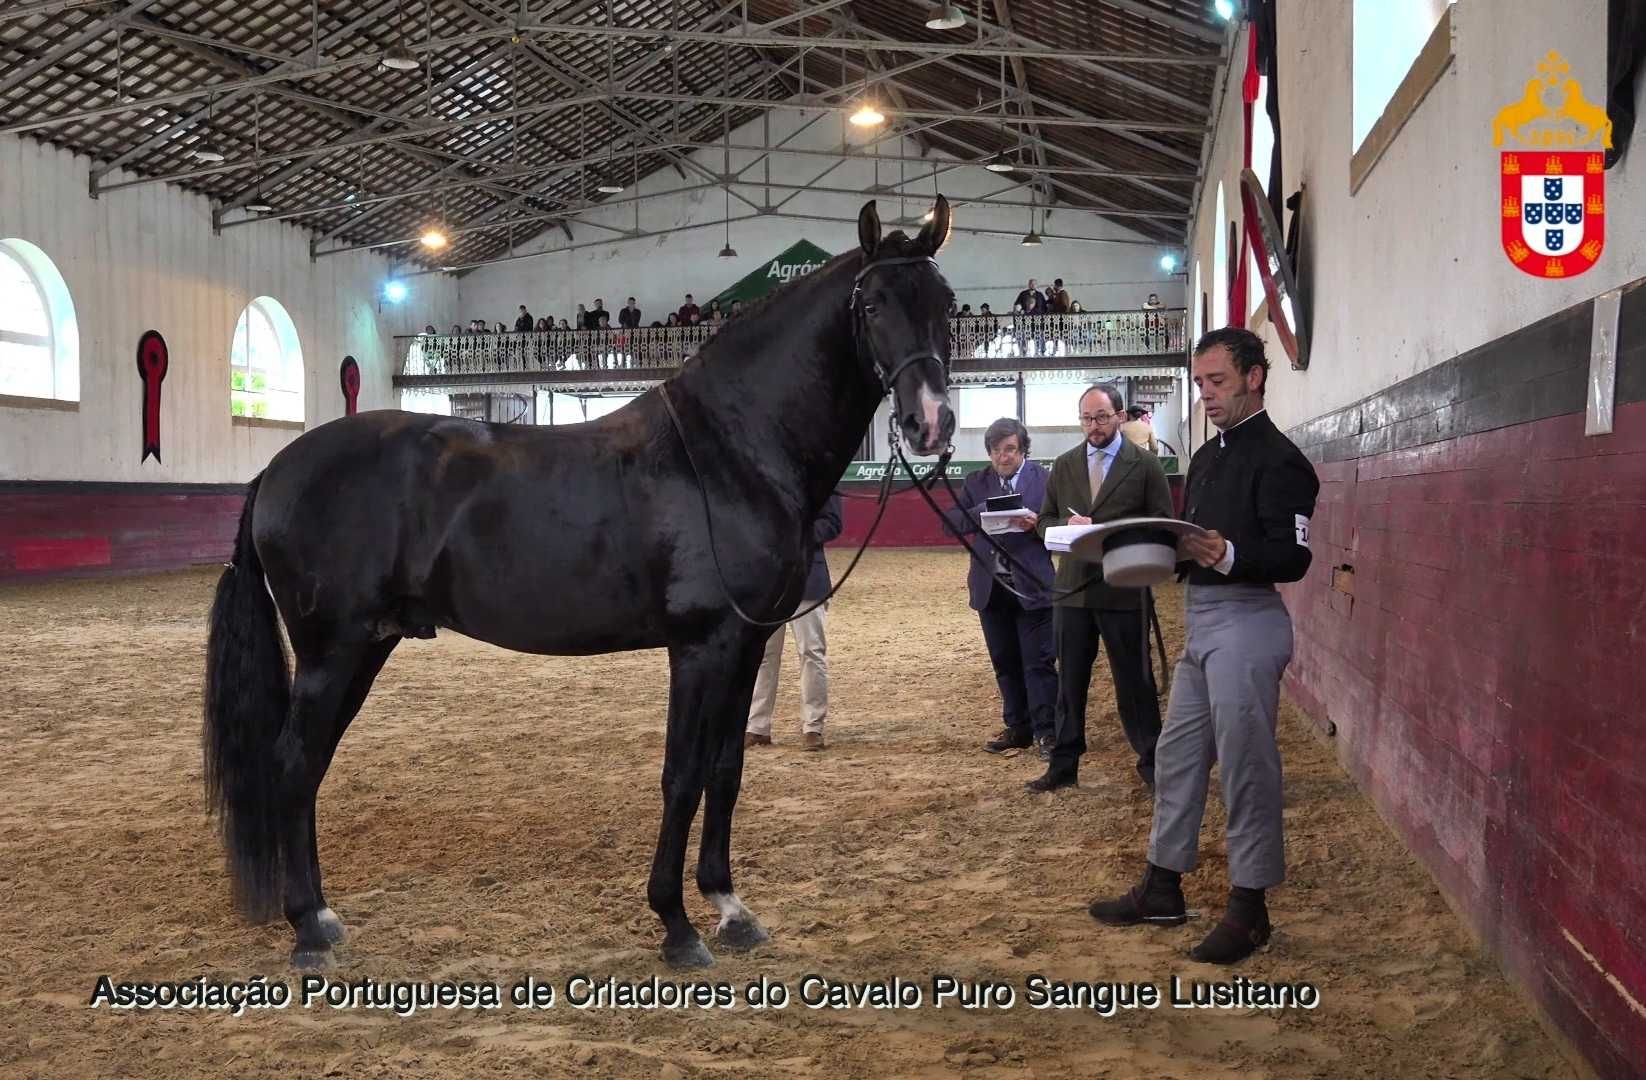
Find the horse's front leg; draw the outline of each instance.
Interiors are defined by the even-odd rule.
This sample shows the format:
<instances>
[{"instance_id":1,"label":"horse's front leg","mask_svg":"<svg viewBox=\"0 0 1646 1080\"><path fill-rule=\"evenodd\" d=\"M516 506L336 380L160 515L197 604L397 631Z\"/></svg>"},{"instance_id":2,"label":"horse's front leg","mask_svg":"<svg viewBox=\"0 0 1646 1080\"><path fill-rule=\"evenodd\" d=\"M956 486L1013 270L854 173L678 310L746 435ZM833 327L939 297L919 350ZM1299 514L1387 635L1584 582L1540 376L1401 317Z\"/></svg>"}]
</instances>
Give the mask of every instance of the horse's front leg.
<instances>
[{"instance_id":1,"label":"horse's front leg","mask_svg":"<svg viewBox=\"0 0 1646 1080\"><path fill-rule=\"evenodd\" d=\"M757 630L743 651L736 670L728 679L733 696L730 713L711 730L712 756L709 765L699 860L696 875L699 890L722 915L715 934L720 945L731 950L747 950L769 939L769 935L739 897L733 886L730 863L731 823L739 794L744 760L745 733L753 688L764 650L766 633Z\"/></svg>"},{"instance_id":2,"label":"horse's front leg","mask_svg":"<svg viewBox=\"0 0 1646 1080\"><path fill-rule=\"evenodd\" d=\"M698 807L711 765L717 760L722 730L733 726L740 734L745 722L754 676L742 677L747 633L729 630L705 643L670 648L671 679L664 766L662 775L663 817L648 888L648 902L664 924L663 958L674 968L710 966L714 958L686 915L683 903L684 857L690 826ZM730 808L726 812L726 830L729 835ZM739 701L745 716L736 715Z\"/></svg>"}]
</instances>

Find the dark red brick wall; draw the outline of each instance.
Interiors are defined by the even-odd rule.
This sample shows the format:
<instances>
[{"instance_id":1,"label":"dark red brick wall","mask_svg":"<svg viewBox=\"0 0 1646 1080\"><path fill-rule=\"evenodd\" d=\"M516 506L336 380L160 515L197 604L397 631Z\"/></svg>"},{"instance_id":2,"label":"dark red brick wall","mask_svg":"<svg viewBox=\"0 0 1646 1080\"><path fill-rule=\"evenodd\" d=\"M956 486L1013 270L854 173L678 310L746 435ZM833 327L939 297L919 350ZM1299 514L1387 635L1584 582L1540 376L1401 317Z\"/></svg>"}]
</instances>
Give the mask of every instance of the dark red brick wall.
<instances>
[{"instance_id":1,"label":"dark red brick wall","mask_svg":"<svg viewBox=\"0 0 1646 1080\"><path fill-rule=\"evenodd\" d=\"M1339 757L1505 968L1603 1077L1646 1076L1646 406L1638 389L1646 362L1646 335L1624 333L1614 434L1586 438L1582 411L1568 411L1382 452L1321 454L1322 447L1400 442L1400 423L1428 429L1474 404L1461 392L1494 357L1464 358L1458 370L1431 377L1452 384L1426 415L1421 394L1395 387L1353 418L1305 425L1322 439L1312 448L1323 489L1311 532L1316 560L1306 580L1285 590L1297 631L1287 689L1323 728L1334 725ZM1511 350L1493 388L1506 410L1525 407L1518 390L1540 382L1550 409L1583 407L1588 317L1586 305L1568 327L1531 328L1543 340L1571 339L1553 352ZM1352 583L1334 589L1333 568L1352 567ZM1374 434L1369 418L1386 414L1384 430ZM1490 425L1490 404L1479 406L1482 426Z\"/></svg>"},{"instance_id":2,"label":"dark red brick wall","mask_svg":"<svg viewBox=\"0 0 1646 1080\"><path fill-rule=\"evenodd\" d=\"M242 499L238 488L97 484L0 484L0 582L50 577L157 571L228 560L232 548Z\"/></svg>"}]
</instances>

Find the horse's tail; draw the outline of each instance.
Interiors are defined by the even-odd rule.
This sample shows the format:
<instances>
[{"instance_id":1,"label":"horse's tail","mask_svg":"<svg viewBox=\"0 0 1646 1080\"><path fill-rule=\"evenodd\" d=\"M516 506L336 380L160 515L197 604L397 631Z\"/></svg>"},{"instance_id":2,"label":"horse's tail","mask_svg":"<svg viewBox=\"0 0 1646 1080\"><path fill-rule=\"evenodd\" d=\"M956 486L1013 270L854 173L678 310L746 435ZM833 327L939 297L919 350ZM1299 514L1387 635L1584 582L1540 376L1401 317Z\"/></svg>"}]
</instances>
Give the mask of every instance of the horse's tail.
<instances>
[{"instance_id":1,"label":"horse's tail","mask_svg":"<svg viewBox=\"0 0 1646 1080\"><path fill-rule=\"evenodd\" d=\"M207 657L203 737L205 787L209 809L217 813L236 904L251 919L264 922L279 912L283 895L286 800L274 746L286 720L290 697L289 675L275 608L252 537L252 519L261 474L249 483L231 561L219 580L211 613Z\"/></svg>"}]
</instances>

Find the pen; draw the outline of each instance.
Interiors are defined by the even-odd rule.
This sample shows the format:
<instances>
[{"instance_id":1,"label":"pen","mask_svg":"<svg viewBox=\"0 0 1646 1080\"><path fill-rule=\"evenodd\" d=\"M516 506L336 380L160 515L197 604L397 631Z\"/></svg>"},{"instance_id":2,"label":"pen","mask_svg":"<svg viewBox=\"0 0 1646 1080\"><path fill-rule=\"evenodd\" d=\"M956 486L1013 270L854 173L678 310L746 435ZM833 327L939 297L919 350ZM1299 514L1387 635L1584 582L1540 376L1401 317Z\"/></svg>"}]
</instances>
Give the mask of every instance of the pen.
<instances>
[{"instance_id":1,"label":"pen","mask_svg":"<svg viewBox=\"0 0 1646 1080\"><path fill-rule=\"evenodd\" d=\"M1071 517L1072 516L1080 516L1078 511L1071 507L1066 507Z\"/></svg>"}]
</instances>

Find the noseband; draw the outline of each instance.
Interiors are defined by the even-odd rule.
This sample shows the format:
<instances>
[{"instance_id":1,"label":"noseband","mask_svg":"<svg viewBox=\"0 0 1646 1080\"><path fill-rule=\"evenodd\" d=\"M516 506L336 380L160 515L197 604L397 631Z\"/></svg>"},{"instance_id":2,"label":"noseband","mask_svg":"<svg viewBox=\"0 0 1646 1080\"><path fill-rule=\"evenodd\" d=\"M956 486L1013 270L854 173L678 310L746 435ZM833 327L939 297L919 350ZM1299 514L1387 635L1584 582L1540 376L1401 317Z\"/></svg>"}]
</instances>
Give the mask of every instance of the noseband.
<instances>
[{"instance_id":1,"label":"noseband","mask_svg":"<svg viewBox=\"0 0 1646 1080\"><path fill-rule=\"evenodd\" d=\"M863 281L867 274L878 268L895 265L926 263L936 267L935 259L928 256L902 256L869 262L854 277L853 288L848 304L854 323L854 330L860 329L864 315L858 303ZM875 372L880 378L885 396L891 394L897 380L905 369L915 364L930 362L937 364L942 374L945 388L948 384L949 368L942 358L932 353L915 353L901 360L888 374L877 363L873 365ZM860 341L862 336L853 334Z\"/></svg>"}]
</instances>

